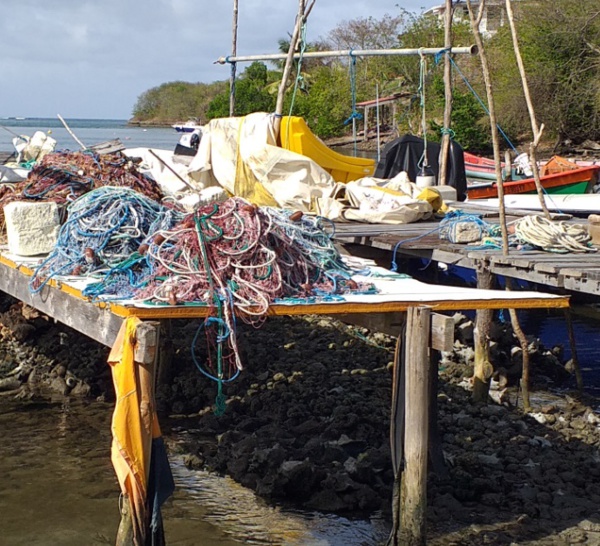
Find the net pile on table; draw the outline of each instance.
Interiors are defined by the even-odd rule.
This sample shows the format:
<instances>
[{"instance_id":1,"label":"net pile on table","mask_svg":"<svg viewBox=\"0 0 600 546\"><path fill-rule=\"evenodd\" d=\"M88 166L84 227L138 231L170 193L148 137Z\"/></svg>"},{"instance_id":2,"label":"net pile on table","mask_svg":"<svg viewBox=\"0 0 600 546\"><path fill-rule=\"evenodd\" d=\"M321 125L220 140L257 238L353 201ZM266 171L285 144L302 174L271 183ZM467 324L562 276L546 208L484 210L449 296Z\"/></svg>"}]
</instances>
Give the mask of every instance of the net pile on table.
<instances>
[{"instance_id":1,"label":"net pile on table","mask_svg":"<svg viewBox=\"0 0 600 546\"><path fill-rule=\"evenodd\" d=\"M161 228L168 228L181 219L184 215L168 208L132 189L124 187L103 186L86 193L67 207L68 218L60 229L57 243L51 253L35 270L30 283L31 291L38 291L51 279L57 276L74 275L79 276L92 274L102 276L108 275L115 269L127 271L128 276L124 287L131 293L138 282L133 264L144 259L136 252L148 235Z\"/></svg>"},{"instance_id":2,"label":"net pile on table","mask_svg":"<svg viewBox=\"0 0 600 546\"><path fill-rule=\"evenodd\" d=\"M222 203L204 206L172 227L158 230L150 234L137 250L136 257L113 267L99 282L87 288L83 293L101 299L130 297L133 291L135 299L149 305L204 305L210 309L203 326L214 349L213 364L198 367L211 378L221 381L233 378L241 368L235 333L236 317L256 325L264 319L270 304L282 298L296 298L299 304L321 300L342 299L345 292L374 292L372 284L356 283L351 277L353 272L343 262L329 235L323 228L319 218L304 216L300 213L267 207L258 208L235 196ZM131 290L126 279L135 279L135 289Z\"/></svg>"},{"instance_id":3,"label":"net pile on table","mask_svg":"<svg viewBox=\"0 0 600 546\"><path fill-rule=\"evenodd\" d=\"M48 154L32 169L26 180L18 183L0 185L0 225L4 225L3 208L8 202L30 200L53 201L60 205L73 201L90 190L104 186L111 186L131 188L156 201L160 201L163 196L156 182L138 171L134 163L122 153L100 155L88 150L79 152L56 152Z\"/></svg>"}]
</instances>

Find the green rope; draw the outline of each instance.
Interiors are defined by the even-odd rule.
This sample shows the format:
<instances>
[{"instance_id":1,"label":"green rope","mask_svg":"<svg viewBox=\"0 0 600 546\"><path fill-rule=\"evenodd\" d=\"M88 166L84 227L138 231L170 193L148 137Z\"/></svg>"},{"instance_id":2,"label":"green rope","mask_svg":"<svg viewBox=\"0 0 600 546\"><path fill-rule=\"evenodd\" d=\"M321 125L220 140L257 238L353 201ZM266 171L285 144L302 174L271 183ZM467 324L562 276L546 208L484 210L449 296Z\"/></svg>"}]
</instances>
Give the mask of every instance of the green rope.
<instances>
[{"instance_id":1,"label":"green rope","mask_svg":"<svg viewBox=\"0 0 600 546\"><path fill-rule=\"evenodd\" d=\"M453 140L454 140L455 136L455 133L451 128L441 127L440 130L441 135L449 135L450 139Z\"/></svg>"},{"instance_id":2,"label":"green rope","mask_svg":"<svg viewBox=\"0 0 600 546\"><path fill-rule=\"evenodd\" d=\"M297 65L297 72L289 111L289 115L291 118L293 110L298 89L302 90L306 90L304 79L301 72L302 68L303 56L305 52L306 48L306 23L304 22L301 27L300 36L300 48L299 57ZM290 43L290 47L293 47L294 45Z\"/></svg>"},{"instance_id":3,"label":"green rope","mask_svg":"<svg viewBox=\"0 0 600 546\"><path fill-rule=\"evenodd\" d=\"M217 395L215 399L215 406L214 413L218 418L224 414L226 407L226 398L223 392L223 368L222 363L223 359L222 354L222 346L224 335L224 324L222 318L223 315L222 310L222 303L219 298L218 314L219 320L220 318L217 342L217 370L218 374L217 389Z\"/></svg>"},{"instance_id":4,"label":"green rope","mask_svg":"<svg viewBox=\"0 0 600 546\"><path fill-rule=\"evenodd\" d=\"M214 414L217 416L222 416L226 408L226 398L223 392L223 358L222 345L224 337L223 305L221 299L215 290L214 283L212 278L211 271L206 244L208 237L204 234L203 227L210 228L214 230L214 226L208 226L208 220L218 209L216 204L212 212L204 215L200 218L194 216L195 225L202 256L203 263L209 284L213 303L216 305L219 322L217 341L217 395L215 399L215 405Z\"/></svg>"}]
</instances>

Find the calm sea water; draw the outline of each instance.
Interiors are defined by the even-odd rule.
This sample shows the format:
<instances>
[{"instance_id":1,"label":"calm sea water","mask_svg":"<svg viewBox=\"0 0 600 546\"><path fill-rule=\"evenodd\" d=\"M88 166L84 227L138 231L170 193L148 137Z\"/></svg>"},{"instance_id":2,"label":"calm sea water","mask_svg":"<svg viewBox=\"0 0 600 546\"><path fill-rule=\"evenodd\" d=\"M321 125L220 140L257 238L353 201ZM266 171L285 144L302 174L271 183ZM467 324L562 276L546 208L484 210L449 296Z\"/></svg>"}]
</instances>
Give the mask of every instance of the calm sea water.
<instances>
[{"instance_id":1,"label":"calm sea water","mask_svg":"<svg viewBox=\"0 0 600 546\"><path fill-rule=\"evenodd\" d=\"M142 147L149 147L173 150L182 135L170 127L153 127L145 128L128 125L126 120L78 119L64 119L75 135L84 145L89 146L118 138L127 148ZM33 118L17 119L13 118L5 119L0 119L0 151L14 151L12 140L16 134L30 137L37 131L48 133L57 141L57 150L79 150L80 146L70 134L58 118Z\"/></svg>"}]
</instances>

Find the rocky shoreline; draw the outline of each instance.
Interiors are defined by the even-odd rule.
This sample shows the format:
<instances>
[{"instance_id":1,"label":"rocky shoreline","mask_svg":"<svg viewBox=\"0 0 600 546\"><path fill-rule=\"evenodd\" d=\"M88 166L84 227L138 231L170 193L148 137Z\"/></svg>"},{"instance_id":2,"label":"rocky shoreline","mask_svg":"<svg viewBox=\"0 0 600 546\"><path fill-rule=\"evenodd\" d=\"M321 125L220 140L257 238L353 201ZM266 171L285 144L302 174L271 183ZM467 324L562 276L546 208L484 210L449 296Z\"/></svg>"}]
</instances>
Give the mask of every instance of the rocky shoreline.
<instances>
[{"instance_id":1,"label":"rocky shoreline","mask_svg":"<svg viewBox=\"0 0 600 546\"><path fill-rule=\"evenodd\" d=\"M351 516L363 516L377 512L390 516L392 477L388 436L394 339L326 317L270 318L259 329L243 324L237 334L246 368L235 381L226 385L227 407L223 417L213 414L217 386L198 372L192 360L191 341L200 323L175 320L172 338L174 359L173 377L157 391L161 422L171 449L184 452L188 466L227 474L271 502ZM468 379L472 373L472 322L458 313L455 317L457 340L454 350L441 359L438 420L448 477L430 474L428 482L428 545L535 545L600 544L600 417L594 410L598 401L548 391L570 375L559 348L545 348L533 339L530 345L534 378L533 412L525 417L519 407L515 382L519 369L518 345L506 327L496 328L496 359L504 365L492 392L497 402L484 405L471 404ZM0 301L0 397L20 397L26 400L53 394L112 400L112 382L106 360L109 350L7 297ZM204 348L196 347L201 359Z\"/></svg>"}]
</instances>

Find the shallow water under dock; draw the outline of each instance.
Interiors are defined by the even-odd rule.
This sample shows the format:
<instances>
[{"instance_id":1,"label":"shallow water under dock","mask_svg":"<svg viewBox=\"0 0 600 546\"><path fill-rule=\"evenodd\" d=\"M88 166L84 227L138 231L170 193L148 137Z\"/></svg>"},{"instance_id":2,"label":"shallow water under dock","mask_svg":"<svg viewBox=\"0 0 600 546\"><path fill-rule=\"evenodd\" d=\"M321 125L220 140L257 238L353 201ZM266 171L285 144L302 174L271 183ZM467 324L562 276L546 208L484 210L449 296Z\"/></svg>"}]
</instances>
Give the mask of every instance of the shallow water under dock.
<instances>
[{"instance_id":1,"label":"shallow water under dock","mask_svg":"<svg viewBox=\"0 0 600 546\"><path fill-rule=\"evenodd\" d=\"M0 398L0 427L3 437L0 443L0 507L2 534L0 543L12 546L70 546L114 544L119 521L119 488L110 460L110 422L112 405L96 402L89 404L78 402L67 403L59 398L53 402L15 402ZM164 507L163 512L167 544L180 546L207 545L232 546L236 544L271 544L313 546L372 545L381 544L387 536L388 528L383 521L351 521L344 518L316 513L288 511L266 505L251 492L229 479L201 472L188 471L180 457L174 456L171 461L177 491Z\"/></svg>"}]
</instances>

